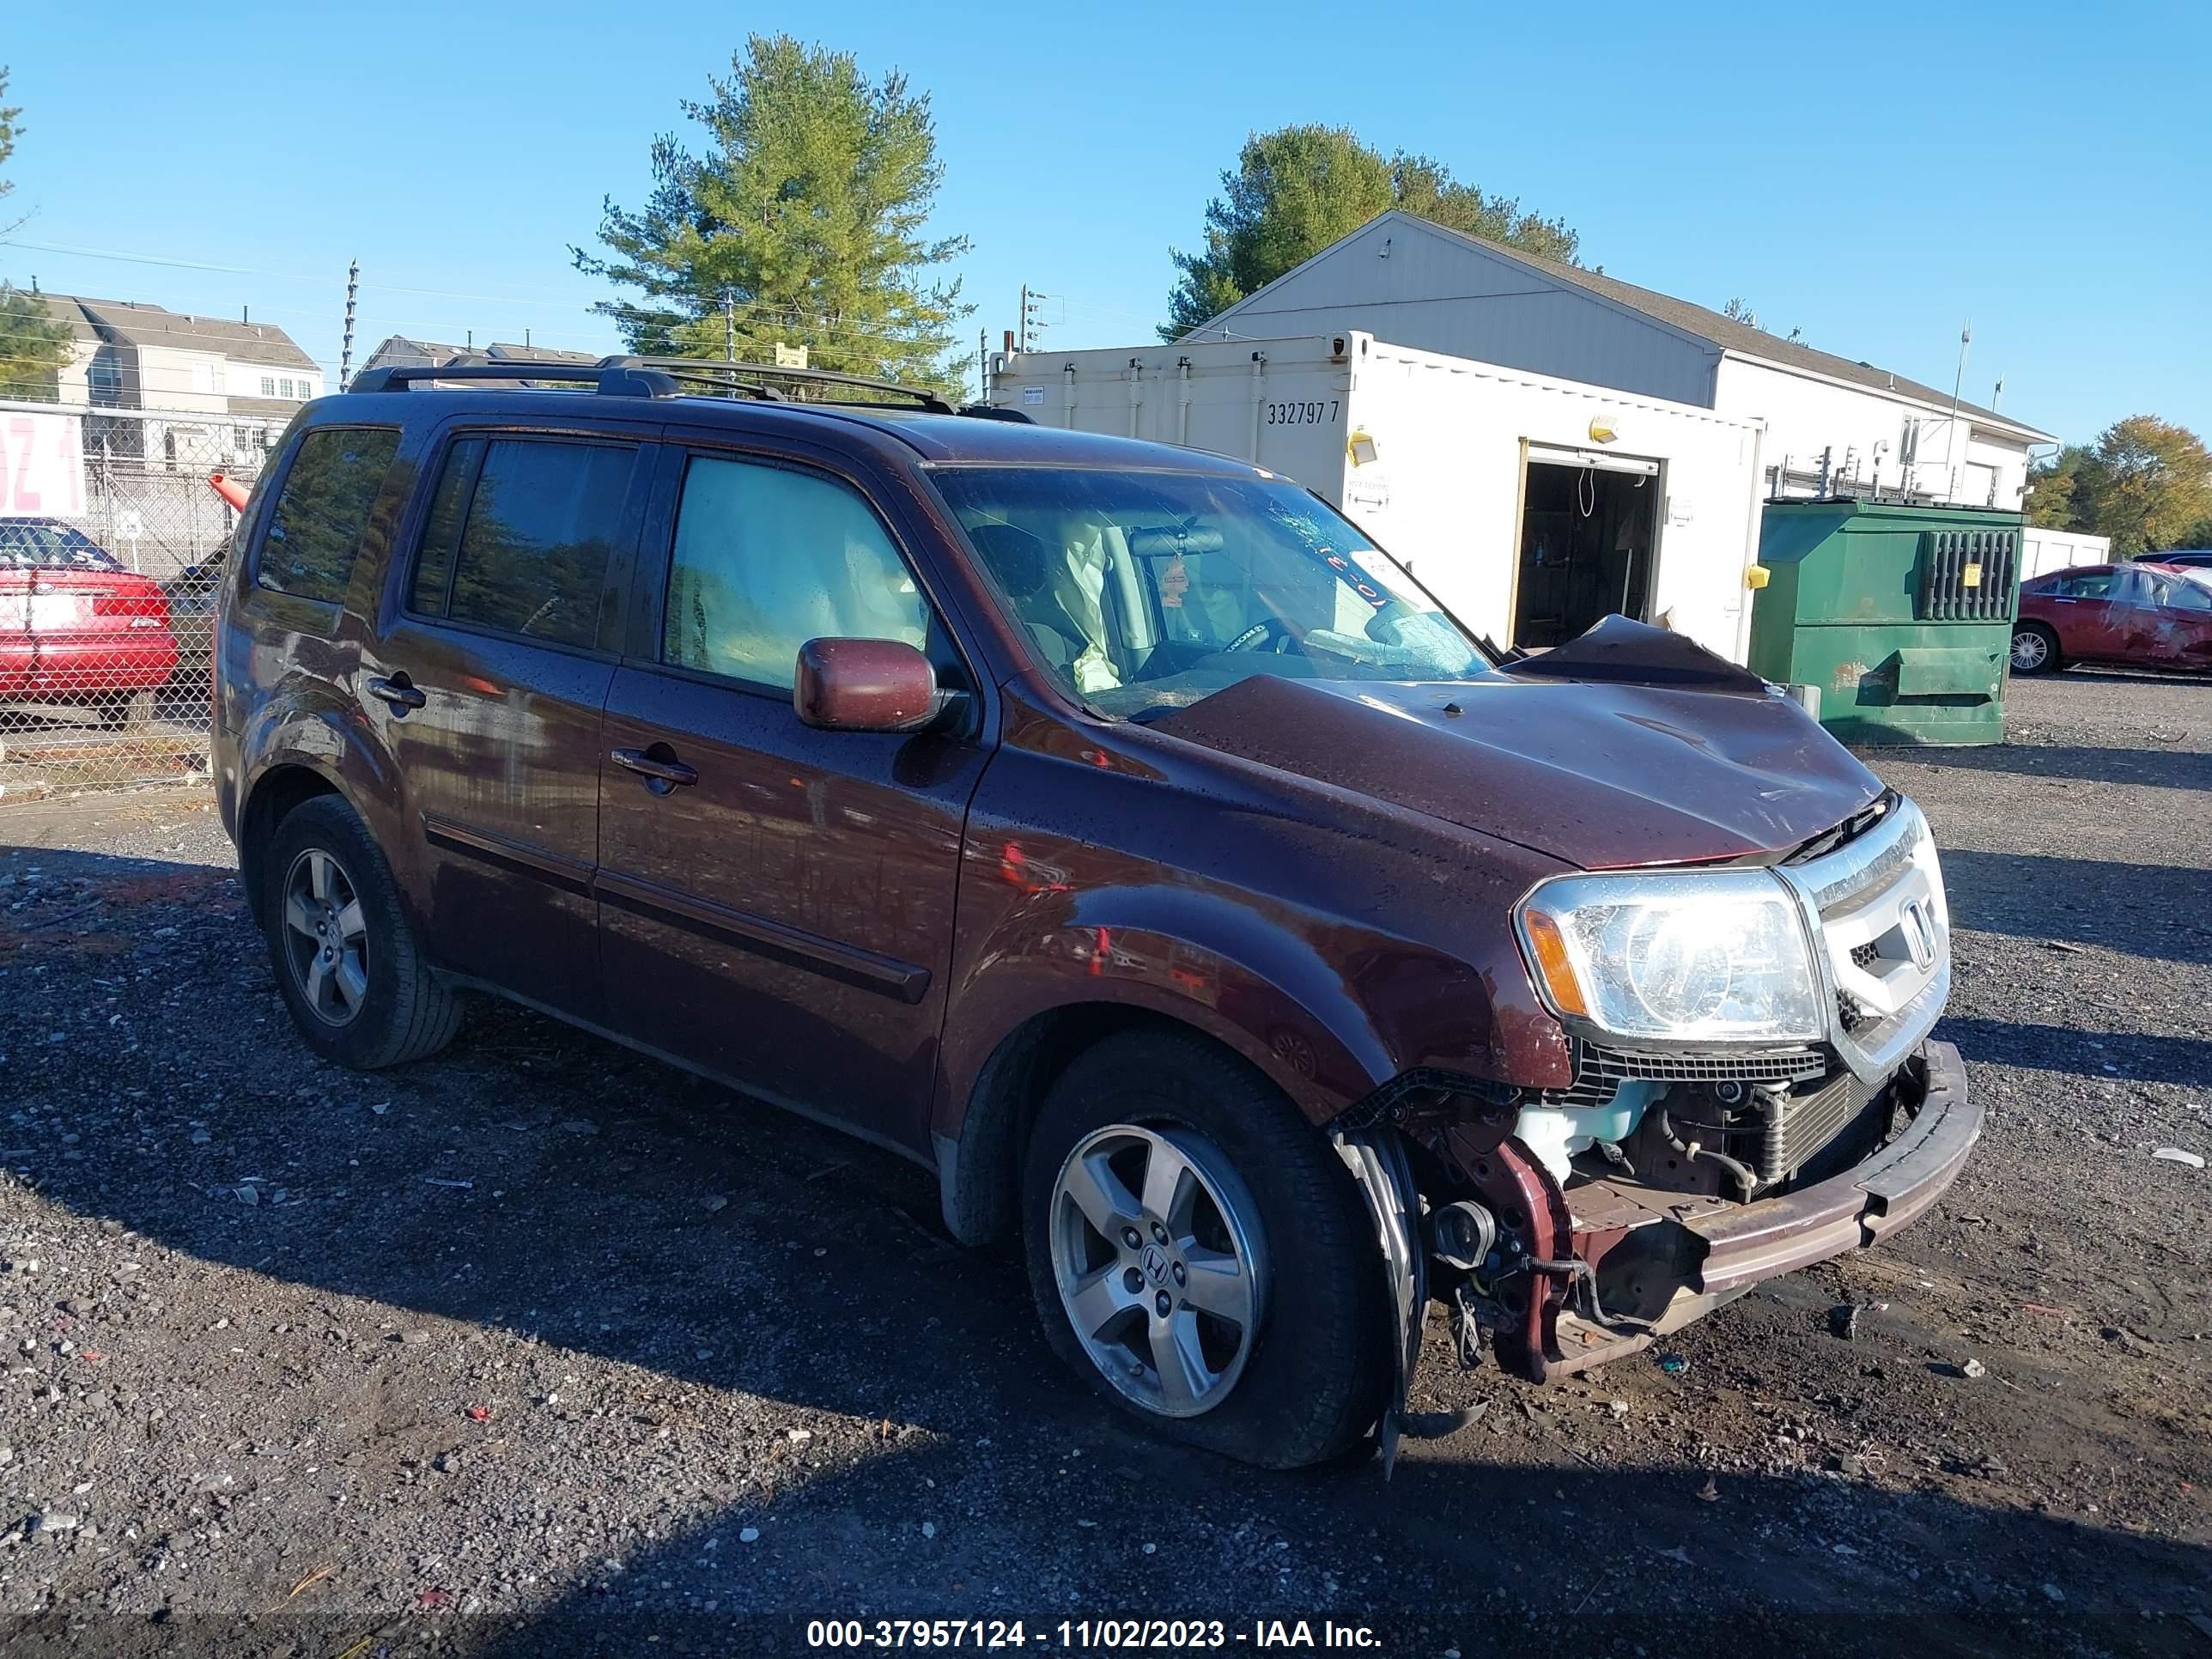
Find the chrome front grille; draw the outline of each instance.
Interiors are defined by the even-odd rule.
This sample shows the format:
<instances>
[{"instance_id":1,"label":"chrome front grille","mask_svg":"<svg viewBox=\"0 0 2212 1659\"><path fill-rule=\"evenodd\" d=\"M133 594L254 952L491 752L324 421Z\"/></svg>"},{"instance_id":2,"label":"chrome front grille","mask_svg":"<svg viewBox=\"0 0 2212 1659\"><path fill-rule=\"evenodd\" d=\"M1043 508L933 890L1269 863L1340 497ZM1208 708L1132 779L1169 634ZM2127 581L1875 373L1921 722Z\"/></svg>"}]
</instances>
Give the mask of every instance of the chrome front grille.
<instances>
[{"instance_id":1,"label":"chrome front grille","mask_svg":"<svg viewBox=\"0 0 2212 1659\"><path fill-rule=\"evenodd\" d=\"M1902 798L1883 818L1860 835L1817 858L1779 867L1778 873L1797 892L1819 946L1819 966L1833 997L1834 1021L1830 1040L1846 1065L1864 1082L1885 1076L1932 1027L1948 997L1950 972L1948 908L1931 835L1917 807Z\"/></svg>"}]
</instances>

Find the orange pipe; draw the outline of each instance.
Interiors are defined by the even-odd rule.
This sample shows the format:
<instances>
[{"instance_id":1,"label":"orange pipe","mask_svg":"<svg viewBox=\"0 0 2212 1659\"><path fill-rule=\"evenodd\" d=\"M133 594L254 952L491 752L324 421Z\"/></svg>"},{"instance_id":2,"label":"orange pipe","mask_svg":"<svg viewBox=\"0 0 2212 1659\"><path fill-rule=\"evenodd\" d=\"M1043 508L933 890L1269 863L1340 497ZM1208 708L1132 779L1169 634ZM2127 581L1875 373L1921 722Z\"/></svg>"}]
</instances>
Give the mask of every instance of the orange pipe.
<instances>
[{"instance_id":1,"label":"orange pipe","mask_svg":"<svg viewBox=\"0 0 2212 1659\"><path fill-rule=\"evenodd\" d=\"M234 508L242 512L246 506L250 495L250 487L240 483L220 472L210 475L208 482L217 495Z\"/></svg>"}]
</instances>

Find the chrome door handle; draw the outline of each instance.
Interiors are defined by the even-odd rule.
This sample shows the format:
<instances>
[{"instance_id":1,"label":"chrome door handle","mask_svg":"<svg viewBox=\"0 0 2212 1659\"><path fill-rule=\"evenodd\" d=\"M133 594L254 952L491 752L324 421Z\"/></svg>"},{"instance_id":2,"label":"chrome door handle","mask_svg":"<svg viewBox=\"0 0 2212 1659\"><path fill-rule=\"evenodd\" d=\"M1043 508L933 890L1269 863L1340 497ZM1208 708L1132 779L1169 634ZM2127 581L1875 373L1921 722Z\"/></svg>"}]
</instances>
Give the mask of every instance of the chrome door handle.
<instances>
[{"instance_id":1,"label":"chrome door handle","mask_svg":"<svg viewBox=\"0 0 2212 1659\"><path fill-rule=\"evenodd\" d=\"M427 701L425 694L413 684L404 672L387 678L371 678L366 685L369 694L387 702L398 714L423 708Z\"/></svg>"},{"instance_id":2,"label":"chrome door handle","mask_svg":"<svg viewBox=\"0 0 2212 1659\"><path fill-rule=\"evenodd\" d=\"M672 758L661 759L643 750L617 749L611 751L610 757L618 765L647 779L656 793L664 793L672 787L696 785L699 776L694 769Z\"/></svg>"}]
</instances>

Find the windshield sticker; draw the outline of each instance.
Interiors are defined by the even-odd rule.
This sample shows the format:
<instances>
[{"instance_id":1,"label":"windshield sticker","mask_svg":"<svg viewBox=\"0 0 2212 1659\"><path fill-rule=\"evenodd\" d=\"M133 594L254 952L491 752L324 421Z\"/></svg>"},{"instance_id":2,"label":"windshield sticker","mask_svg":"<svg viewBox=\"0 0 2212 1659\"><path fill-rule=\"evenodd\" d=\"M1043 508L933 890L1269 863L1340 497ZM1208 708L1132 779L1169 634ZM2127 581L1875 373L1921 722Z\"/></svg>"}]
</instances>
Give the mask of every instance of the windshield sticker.
<instances>
[{"instance_id":1,"label":"windshield sticker","mask_svg":"<svg viewBox=\"0 0 2212 1659\"><path fill-rule=\"evenodd\" d=\"M1353 565L1344 557L1325 548L1319 550L1325 563L1338 573L1349 586L1376 609L1384 608L1389 602L1388 597L1356 574ZM1362 555L1356 551L1352 556L1365 562Z\"/></svg>"}]
</instances>

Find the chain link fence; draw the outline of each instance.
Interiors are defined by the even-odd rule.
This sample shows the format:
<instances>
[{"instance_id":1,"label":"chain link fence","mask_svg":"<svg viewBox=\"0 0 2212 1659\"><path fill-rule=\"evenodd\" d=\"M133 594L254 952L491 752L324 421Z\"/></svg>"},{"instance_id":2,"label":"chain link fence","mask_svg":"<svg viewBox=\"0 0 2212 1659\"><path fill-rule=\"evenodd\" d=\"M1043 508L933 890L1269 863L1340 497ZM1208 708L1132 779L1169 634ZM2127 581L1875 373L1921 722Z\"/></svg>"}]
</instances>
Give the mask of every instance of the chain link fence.
<instances>
[{"instance_id":1,"label":"chain link fence","mask_svg":"<svg viewBox=\"0 0 2212 1659\"><path fill-rule=\"evenodd\" d=\"M210 414L96 410L80 416L82 495L51 493L44 502L77 510L29 513L20 498L0 520L0 801L140 782L188 780L205 774L212 707L212 630L216 587L227 566L237 507L264 467L278 429L262 421Z\"/></svg>"}]
</instances>

